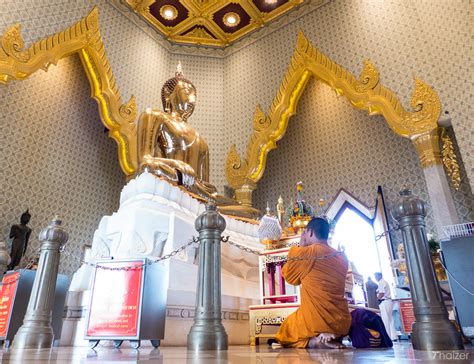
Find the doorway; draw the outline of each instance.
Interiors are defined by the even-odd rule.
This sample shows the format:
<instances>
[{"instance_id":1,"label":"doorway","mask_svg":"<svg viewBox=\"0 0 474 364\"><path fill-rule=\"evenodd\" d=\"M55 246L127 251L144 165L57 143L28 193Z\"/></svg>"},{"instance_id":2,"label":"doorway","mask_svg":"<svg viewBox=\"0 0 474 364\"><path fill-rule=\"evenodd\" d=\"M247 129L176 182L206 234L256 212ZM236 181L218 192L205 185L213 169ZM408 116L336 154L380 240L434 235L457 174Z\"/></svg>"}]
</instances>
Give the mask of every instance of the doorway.
<instances>
[{"instance_id":1,"label":"doorway","mask_svg":"<svg viewBox=\"0 0 474 364\"><path fill-rule=\"evenodd\" d=\"M377 196L374 209L368 207L346 190L341 189L331 203L326 212L327 216L332 220L334 225L330 243L334 249L344 250L353 270L362 275L365 283L369 276L375 281L373 274L377 272L382 272L384 278L390 285L392 292L395 292L394 270L391 266L391 261L394 257L391 241L390 234L382 236L384 231L389 228L382 190L380 185L377 189ZM376 238L377 234L381 236L377 241Z\"/></svg>"},{"instance_id":2,"label":"doorway","mask_svg":"<svg viewBox=\"0 0 474 364\"><path fill-rule=\"evenodd\" d=\"M382 271L381 264L375 240L373 225L365 219L357 212L350 208L345 208L338 218L336 222L333 235L331 241L331 246L336 249L343 250L352 264L352 268L358 273L364 276L364 283L369 276L373 278L373 273Z\"/></svg>"}]
</instances>

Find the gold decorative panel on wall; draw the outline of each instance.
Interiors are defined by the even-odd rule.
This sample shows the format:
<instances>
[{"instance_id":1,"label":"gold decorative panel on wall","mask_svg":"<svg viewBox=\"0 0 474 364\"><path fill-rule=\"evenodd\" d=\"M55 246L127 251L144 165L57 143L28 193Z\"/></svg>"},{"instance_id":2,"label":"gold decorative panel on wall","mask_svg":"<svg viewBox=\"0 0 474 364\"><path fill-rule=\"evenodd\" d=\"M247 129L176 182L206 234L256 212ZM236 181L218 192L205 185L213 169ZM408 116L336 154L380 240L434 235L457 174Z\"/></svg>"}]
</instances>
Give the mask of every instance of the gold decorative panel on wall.
<instances>
[{"instance_id":1,"label":"gold decorative panel on wall","mask_svg":"<svg viewBox=\"0 0 474 364\"><path fill-rule=\"evenodd\" d=\"M305 0L236 0L232 1L224 0L158 0L126 0L127 4L169 40L175 43L225 47L240 39L246 35L265 26L266 24L302 4Z\"/></svg>"}]
</instances>

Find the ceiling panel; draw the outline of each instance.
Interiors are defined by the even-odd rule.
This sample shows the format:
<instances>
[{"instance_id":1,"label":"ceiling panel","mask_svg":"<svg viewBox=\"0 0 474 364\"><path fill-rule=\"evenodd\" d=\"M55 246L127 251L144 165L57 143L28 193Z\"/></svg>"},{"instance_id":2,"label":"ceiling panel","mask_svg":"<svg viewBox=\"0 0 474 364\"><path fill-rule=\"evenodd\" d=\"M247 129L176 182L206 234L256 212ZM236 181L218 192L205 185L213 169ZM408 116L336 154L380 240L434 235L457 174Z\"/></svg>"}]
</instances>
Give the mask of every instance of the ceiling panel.
<instances>
[{"instance_id":1,"label":"ceiling panel","mask_svg":"<svg viewBox=\"0 0 474 364\"><path fill-rule=\"evenodd\" d=\"M169 40L176 43L181 43L221 47L225 47L294 8L303 3L306 0L236 0L232 1L212 0L126 0L129 7L143 17Z\"/></svg>"}]
</instances>

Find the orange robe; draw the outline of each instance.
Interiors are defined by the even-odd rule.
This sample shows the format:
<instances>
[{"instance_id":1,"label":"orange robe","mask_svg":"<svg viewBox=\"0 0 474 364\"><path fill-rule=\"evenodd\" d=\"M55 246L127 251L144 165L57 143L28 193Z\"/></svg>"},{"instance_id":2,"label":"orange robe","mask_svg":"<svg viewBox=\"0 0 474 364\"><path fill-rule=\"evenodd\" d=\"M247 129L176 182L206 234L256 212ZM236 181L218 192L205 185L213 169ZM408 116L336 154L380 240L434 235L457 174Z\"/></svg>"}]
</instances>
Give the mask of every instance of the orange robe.
<instances>
[{"instance_id":1,"label":"orange robe","mask_svg":"<svg viewBox=\"0 0 474 364\"><path fill-rule=\"evenodd\" d=\"M283 346L288 347L303 348L307 347L310 338L322 333L333 333L339 335L347 335L351 324L351 316L349 312L347 301L344 296L345 283L348 267L348 262L344 255L336 255L324 259L316 260L288 260L285 264L282 271L283 276L288 283L294 285L301 285L301 306L285 320L278 331L276 338ZM288 257L306 258L336 254L336 250L325 244L314 244L304 247L292 247L289 251Z\"/></svg>"}]
</instances>

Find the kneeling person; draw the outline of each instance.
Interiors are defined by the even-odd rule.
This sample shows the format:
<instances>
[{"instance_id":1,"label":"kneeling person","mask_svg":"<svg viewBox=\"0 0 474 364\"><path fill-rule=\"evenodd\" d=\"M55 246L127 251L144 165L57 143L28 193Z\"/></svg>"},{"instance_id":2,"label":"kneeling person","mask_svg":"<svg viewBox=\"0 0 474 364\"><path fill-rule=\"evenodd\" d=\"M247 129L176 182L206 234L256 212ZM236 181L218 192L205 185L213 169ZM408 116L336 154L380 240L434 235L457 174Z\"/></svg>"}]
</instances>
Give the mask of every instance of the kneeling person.
<instances>
[{"instance_id":1,"label":"kneeling person","mask_svg":"<svg viewBox=\"0 0 474 364\"><path fill-rule=\"evenodd\" d=\"M347 335L351 325L351 316L349 312L347 301L344 296L346 278L348 267L348 261L344 255L328 245L329 225L325 219L319 218L313 218L301 236L300 247L293 247L289 250L288 259L283 268L282 273L287 283L294 285L301 285L301 306L283 322L277 334L276 338L283 347L306 348L340 348L344 347L341 343L343 336Z\"/></svg>"}]
</instances>

